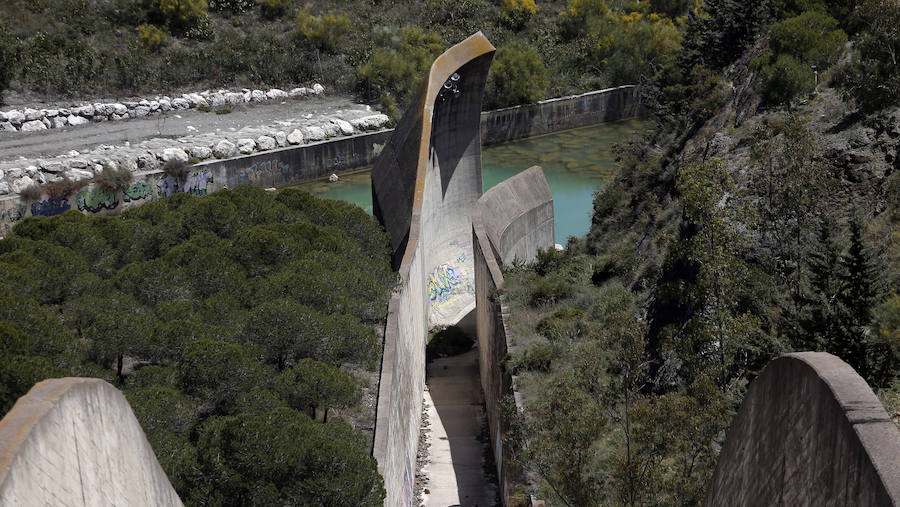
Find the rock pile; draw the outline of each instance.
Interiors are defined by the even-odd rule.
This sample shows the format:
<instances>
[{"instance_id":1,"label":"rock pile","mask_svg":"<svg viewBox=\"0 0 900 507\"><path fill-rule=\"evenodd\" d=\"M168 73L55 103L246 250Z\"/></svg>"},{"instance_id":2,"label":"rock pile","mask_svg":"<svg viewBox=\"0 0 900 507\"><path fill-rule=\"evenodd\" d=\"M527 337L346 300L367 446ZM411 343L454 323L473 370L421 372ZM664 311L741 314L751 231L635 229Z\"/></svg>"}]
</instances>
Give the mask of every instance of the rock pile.
<instances>
[{"instance_id":1,"label":"rock pile","mask_svg":"<svg viewBox=\"0 0 900 507\"><path fill-rule=\"evenodd\" d=\"M246 103L321 95L324 91L324 87L317 83L310 88L303 87L285 91L278 89L271 89L267 91L244 89L236 92L222 89L215 91L208 90L197 93L186 93L178 97L158 96L137 101L128 101L112 103L90 103L86 102L56 109L41 109L25 108L21 110L0 111L0 131L16 131L29 132L69 126L77 126L95 122L111 121L144 117L169 111L196 108L215 108Z\"/></svg>"}]
</instances>

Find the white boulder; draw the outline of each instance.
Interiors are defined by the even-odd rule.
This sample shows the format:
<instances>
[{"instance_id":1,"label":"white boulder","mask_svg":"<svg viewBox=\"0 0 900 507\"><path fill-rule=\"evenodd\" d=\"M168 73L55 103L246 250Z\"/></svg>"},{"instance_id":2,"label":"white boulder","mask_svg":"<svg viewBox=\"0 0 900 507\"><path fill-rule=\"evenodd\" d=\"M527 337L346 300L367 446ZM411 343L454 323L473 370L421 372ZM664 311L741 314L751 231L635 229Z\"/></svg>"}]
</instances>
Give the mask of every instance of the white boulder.
<instances>
[{"instance_id":1,"label":"white boulder","mask_svg":"<svg viewBox=\"0 0 900 507\"><path fill-rule=\"evenodd\" d=\"M69 115L66 119L69 125L78 126L86 124L90 122L89 120L83 117L74 115Z\"/></svg>"},{"instance_id":2,"label":"white boulder","mask_svg":"<svg viewBox=\"0 0 900 507\"><path fill-rule=\"evenodd\" d=\"M82 169L71 169L65 173L67 177L73 181L78 181L85 180L93 178L94 174L90 170Z\"/></svg>"},{"instance_id":3,"label":"white boulder","mask_svg":"<svg viewBox=\"0 0 900 507\"><path fill-rule=\"evenodd\" d=\"M22 124L21 130L26 132L33 131L46 130L47 126L40 120L33 120L31 121L27 121Z\"/></svg>"},{"instance_id":4,"label":"white boulder","mask_svg":"<svg viewBox=\"0 0 900 507\"><path fill-rule=\"evenodd\" d=\"M240 153L245 154L249 154L253 152L256 146L256 142L252 139L246 138L242 138L237 140L237 148Z\"/></svg>"},{"instance_id":5,"label":"white boulder","mask_svg":"<svg viewBox=\"0 0 900 507\"><path fill-rule=\"evenodd\" d=\"M34 180L27 176L23 176L17 179L12 182L11 188L14 193L20 193L26 188L34 184Z\"/></svg>"},{"instance_id":6,"label":"white boulder","mask_svg":"<svg viewBox=\"0 0 900 507\"><path fill-rule=\"evenodd\" d=\"M179 148L166 148L158 157L165 163L172 161L188 164L189 156L183 149Z\"/></svg>"},{"instance_id":7,"label":"white boulder","mask_svg":"<svg viewBox=\"0 0 900 507\"><path fill-rule=\"evenodd\" d=\"M266 93L260 90L253 90L251 93L251 101L256 102L261 102L266 100Z\"/></svg>"},{"instance_id":8,"label":"white boulder","mask_svg":"<svg viewBox=\"0 0 900 507\"><path fill-rule=\"evenodd\" d=\"M316 126L312 126L308 127L305 127L303 131L305 139L312 142L324 140L327 136L325 131L323 128Z\"/></svg>"},{"instance_id":9,"label":"white boulder","mask_svg":"<svg viewBox=\"0 0 900 507\"><path fill-rule=\"evenodd\" d=\"M287 135L282 131L277 131L274 135L275 140L277 144L279 147L283 147L287 145Z\"/></svg>"},{"instance_id":10,"label":"white boulder","mask_svg":"<svg viewBox=\"0 0 900 507\"><path fill-rule=\"evenodd\" d=\"M0 132L8 131L12 131L12 132L16 131L16 129L11 122L0 122Z\"/></svg>"},{"instance_id":11,"label":"white boulder","mask_svg":"<svg viewBox=\"0 0 900 507\"><path fill-rule=\"evenodd\" d=\"M51 128L61 128L68 125L68 121L66 117L57 116L50 119L51 123Z\"/></svg>"},{"instance_id":12,"label":"white boulder","mask_svg":"<svg viewBox=\"0 0 900 507\"><path fill-rule=\"evenodd\" d=\"M213 152L216 157L221 159L233 157L236 151L236 147L234 143L223 139L216 144L213 150Z\"/></svg>"},{"instance_id":13,"label":"white boulder","mask_svg":"<svg viewBox=\"0 0 900 507\"><path fill-rule=\"evenodd\" d=\"M271 100L272 100L290 97L288 93L282 90L278 89L271 89L266 93L266 97Z\"/></svg>"},{"instance_id":14,"label":"white boulder","mask_svg":"<svg viewBox=\"0 0 900 507\"><path fill-rule=\"evenodd\" d=\"M25 108L25 110L23 111L26 121L40 120L43 116L41 111L35 109L29 108Z\"/></svg>"},{"instance_id":15,"label":"white boulder","mask_svg":"<svg viewBox=\"0 0 900 507\"><path fill-rule=\"evenodd\" d=\"M354 130L353 126L348 122L343 119L335 118L331 120L338 126L338 127L343 135L349 135L353 134Z\"/></svg>"},{"instance_id":16,"label":"white boulder","mask_svg":"<svg viewBox=\"0 0 900 507\"><path fill-rule=\"evenodd\" d=\"M163 98L159 100L159 109L164 112L169 111L172 109L172 105L171 100Z\"/></svg>"},{"instance_id":17,"label":"white boulder","mask_svg":"<svg viewBox=\"0 0 900 507\"><path fill-rule=\"evenodd\" d=\"M12 124L16 126L21 125L25 120L25 115L19 111L15 110L7 111L7 120Z\"/></svg>"},{"instance_id":18,"label":"white boulder","mask_svg":"<svg viewBox=\"0 0 900 507\"><path fill-rule=\"evenodd\" d=\"M192 146L188 149L188 153L193 157L203 160L210 158L212 155L212 151L209 147L203 146Z\"/></svg>"},{"instance_id":19,"label":"white boulder","mask_svg":"<svg viewBox=\"0 0 900 507\"><path fill-rule=\"evenodd\" d=\"M264 136L260 136L256 139L256 143L260 151L273 150L276 146L276 141L273 137L262 135Z\"/></svg>"},{"instance_id":20,"label":"white boulder","mask_svg":"<svg viewBox=\"0 0 900 507\"><path fill-rule=\"evenodd\" d=\"M317 83L315 83L312 88L312 92L316 95L320 95L324 93L325 89L321 84Z\"/></svg>"},{"instance_id":21,"label":"white boulder","mask_svg":"<svg viewBox=\"0 0 900 507\"><path fill-rule=\"evenodd\" d=\"M296 145L304 143L304 137L302 131L295 129L287 135L287 142L292 145Z\"/></svg>"},{"instance_id":22,"label":"white boulder","mask_svg":"<svg viewBox=\"0 0 900 507\"><path fill-rule=\"evenodd\" d=\"M187 109L191 107L191 102L183 98L176 98L172 100L172 105L173 109L180 110Z\"/></svg>"},{"instance_id":23,"label":"white boulder","mask_svg":"<svg viewBox=\"0 0 900 507\"><path fill-rule=\"evenodd\" d=\"M8 183L0 181L0 195L5 195L10 193L10 187Z\"/></svg>"},{"instance_id":24,"label":"white boulder","mask_svg":"<svg viewBox=\"0 0 900 507\"><path fill-rule=\"evenodd\" d=\"M43 172L52 173L60 173L66 169L62 162L54 160L40 160L39 163L40 167Z\"/></svg>"},{"instance_id":25,"label":"white boulder","mask_svg":"<svg viewBox=\"0 0 900 507\"><path fill-rule=\"evenodd\" d=\"M25 175L23 170L19 168L11 168L6 170L6 177L10 178L11 179L16 179L21 177Z\"/></svg>"}]
</instances>

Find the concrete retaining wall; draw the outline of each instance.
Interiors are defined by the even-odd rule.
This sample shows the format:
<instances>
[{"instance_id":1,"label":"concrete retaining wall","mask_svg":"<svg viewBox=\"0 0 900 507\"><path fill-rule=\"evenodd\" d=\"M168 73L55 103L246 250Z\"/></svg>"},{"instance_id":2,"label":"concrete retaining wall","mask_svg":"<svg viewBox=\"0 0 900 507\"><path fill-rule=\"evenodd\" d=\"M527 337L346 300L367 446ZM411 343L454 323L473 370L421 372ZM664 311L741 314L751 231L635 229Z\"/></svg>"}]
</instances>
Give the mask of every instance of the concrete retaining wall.
<instances>
[{"instance_id":1,"label":"concrete retaining wall","mask_svg":"<svg viewBox=\"0 0 900 507\"><path fill-rule=\"evenodd\" d=\"M35 505L67 505L178 506L182 504L162 469L127 401L117 389L102 380L82 378L61 378L42 381L33 387L0 422L0 505L16 506Z\"/></svg>"},{"instance_id":2,"label":"concrete retaining wall","mask_svg":"<svg viewBox=\"0 0 900 507\"><path fill-rule=\"evenodd\" d=\"M117 214L127 209L179 192L203 195L224 188L232 188L240 184L248 183L268 187L289 185L335 173L340 173L371 166L392 134L391 129L305 145L285 148L226 160L217 160L196 164L183 181L177 181L160 170L135 173L134 182L124 191L112 193L90 186L80 190L72 195L57 199L51 199L45 195L38 201L24 202L14 195L0 200L0 237L9 233L16 222L28 216L49 216L75 209L87 214Z\"/></svg>"},{"instance_id":3,"label":"concrete retaining wall","mask_svg":"<svg viewBox=\"0 0 900 507\"><path fill-rule=\"evenodd\" d=\"M643 111L636 86L627 85L614 88L594 91L579 95L551 99L533 104L522 105L482 113L482 144L486 146L511 140L535 136L639 115Z\"/></svg>"},{"instance_id":4,"label":"concrete retaining wall","mask_svg":"<svg viewBox=\"0 0 900 507\"><path fill-rule=\"evenodd\" d=\"M887 506L900 504L900 434L868 385L851 367L833 355L820 352L806 352L785 355L771 362L751 385L728 432L705 503L710 506L750 505Z\"/></svg>"},{"instance_id":5,"label":"concrete retaining wall","mask_svg":"<svg viewBox=\"0 0 900 507\"><path fill-rule=\"evenodd\" d=\"M553 198L541 168L535 166L493 187L480 198L473 212L472 218L475 259L476 326L480 353L480 375L491 440L503 502L506 506L513 485L522 481L519 470L510 464L510 452L503 447L502 436L508 426L503 417L503 403L516 403L512 376L501 366L510 349L507 321L509 313L502 295L497 295L504 282L500 267L516 260L527 262L533 261L539 248L552 248L554 244Z\"/></svg>"}]
</instances>

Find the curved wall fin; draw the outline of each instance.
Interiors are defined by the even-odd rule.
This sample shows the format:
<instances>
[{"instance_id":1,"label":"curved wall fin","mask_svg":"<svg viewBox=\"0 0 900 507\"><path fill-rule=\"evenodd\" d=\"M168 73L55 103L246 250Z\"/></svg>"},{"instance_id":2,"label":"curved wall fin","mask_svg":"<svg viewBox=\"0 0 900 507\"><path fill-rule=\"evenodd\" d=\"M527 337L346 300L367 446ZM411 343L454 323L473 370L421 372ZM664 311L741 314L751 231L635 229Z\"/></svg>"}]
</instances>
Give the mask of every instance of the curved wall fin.
<instances>
[{"instance_id":1,"label":"curved wall fin","mask_svg":"<svg viewBox=\"0 0 900 507\"><path fill-rule=\"evenodd\" d=\"M875 395L866 383L851 367L835 356L822 352L803 352L784 355L770 362L750 387L739 410L730 427L705 502L709 506L742 505L853 505L886 506L900 504L900 434Z\"/></svg>"}]
</instances>

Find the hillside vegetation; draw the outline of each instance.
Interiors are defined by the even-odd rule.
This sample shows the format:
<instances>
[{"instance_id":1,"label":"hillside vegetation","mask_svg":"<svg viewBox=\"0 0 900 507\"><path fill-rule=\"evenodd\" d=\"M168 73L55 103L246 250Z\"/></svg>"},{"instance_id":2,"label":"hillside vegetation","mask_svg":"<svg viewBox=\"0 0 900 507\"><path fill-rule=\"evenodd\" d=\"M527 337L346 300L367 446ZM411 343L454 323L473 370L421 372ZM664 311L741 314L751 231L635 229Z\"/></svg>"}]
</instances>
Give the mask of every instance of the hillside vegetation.
<instances>
[{"instance_id":1,"label":"hillside vegetation","mask_svg":"<svg viewBox=\"0 0 900 507\"><path fill-rule=\"evenodd\" d=\"M0 4L0 87L39 97L130 94L202 87L283 85L320 80L331 90L354 94L362 100L379 102L390 113L397 117L433 59L451 45L480 30L499 48L486 97L486 107L499 107L615 85L645 82L670 60L677 49L692 0L646 0L638 2L591 0L403 0L362 0L305 2L294 0L3 0Z\"/></svg>"},{"instance_id":2,"label":"hillside vegetation","mask_svg":"<svg viewBox=\"0 0 900 507\"><path fill-rule=\"evenodd\" d=\"M692 505L702 503L727 429L750 382L769 361L781 353L803 350L829 351L850 364L875 390L894 419L900 425L900 236L900 177L897 154L900 143L900 99L893 84L900 74L894 58L900 48L900 4L897 0L748 2L706 0L681 28L682 40L671 65L662 67L644 89L658 128L618 149L622 171L617 180L595 196L592 228L585 238L571 238L564 252L543 251L531 267L508 268L506 291L511 303L516 352L507 362L527 400L524 415L510 412L514 428L506 437L508 446L519 450L514 462L540 479L540 495L551 505Z\"/></svg>"},{"instance_id":3,"label":"hillside vegetation","mask_svg":"<svg viewBox=\"0 0 900 507\"><path fill-rule=\"evenodd\" d=\"M371 437L332 416L335 410L359 404L364 372L378 370L381 343L373 329L382 325L395 276L390 267L385 233L376 220L354 205L317 198L294 188L273 195L251 185L200 197L180 193L131 210L118 217L86 216L76 210L52 217L26 217L0 245L0 413L4 413L36 382L50 377L83 376L103 378L123 390L166 472L185 505L380 505L385 491L370 450Z\"/></svg>"}]
</instances>

